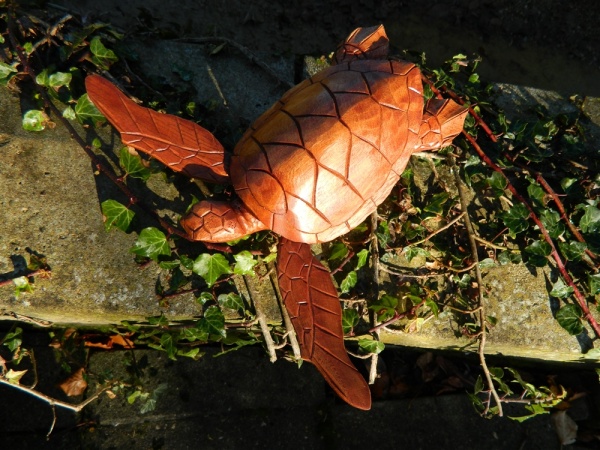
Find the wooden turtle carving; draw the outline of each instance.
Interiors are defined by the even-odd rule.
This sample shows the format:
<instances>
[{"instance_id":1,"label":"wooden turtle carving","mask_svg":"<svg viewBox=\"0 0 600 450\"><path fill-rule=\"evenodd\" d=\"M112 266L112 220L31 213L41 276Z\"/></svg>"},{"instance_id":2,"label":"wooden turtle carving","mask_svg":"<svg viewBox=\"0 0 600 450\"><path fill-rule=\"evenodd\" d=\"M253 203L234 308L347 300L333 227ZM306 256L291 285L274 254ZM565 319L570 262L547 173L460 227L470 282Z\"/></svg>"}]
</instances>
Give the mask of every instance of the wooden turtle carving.
<instances>
[{"instance_id":1,"label":"wooden turtle carving","mask_svg":"<svg viewBox=\"0 0 600 450\"><path fill-rule=\"evenodd\" d=\"M187 175L218 183L232 183L238 198L232 202L201 201L180 221L191 240L211 242L226 242L260 230L269 229L280 235L277 263L280 289L299 340L302 358L313 363L338 395L352 406L367 410L371 405L369 387L349 359L344 347L339 298L328 271L312 254L309 244L329 241L347 232L362 222L389 194L414 152L438 149L449 144L462 131L466 110L450 100L431 99L424 108L420 70L413 63L387 59L388 41L383 26L356 29L338 48L335 55L335 64L292 88L250 127L236 146L230 158L211 133L194 123L139 106L104 78L94 75L86 77L86 87L91 100L121 134L123 142L154 157L168 166Z\"/></svg>"}]
</instances>

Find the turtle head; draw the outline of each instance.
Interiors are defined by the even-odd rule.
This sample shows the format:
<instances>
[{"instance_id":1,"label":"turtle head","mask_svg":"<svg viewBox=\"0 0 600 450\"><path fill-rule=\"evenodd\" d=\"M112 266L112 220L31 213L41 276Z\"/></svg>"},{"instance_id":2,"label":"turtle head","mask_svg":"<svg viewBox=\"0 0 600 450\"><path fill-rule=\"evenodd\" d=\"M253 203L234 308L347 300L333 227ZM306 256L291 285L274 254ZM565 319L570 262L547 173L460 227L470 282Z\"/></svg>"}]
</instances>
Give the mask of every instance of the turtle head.
<instances>
[{"instance_id":1,"label":"turtle head","mask_svg":"<svg viewBox=\"0 0 600 450\"><path fill-rule=\"evenodd\" d=\"M359 28L355 29L337 48L334 59L337 64L358 59L384 59L388 56L389 41L383 25L378 25L373 27Z\"/></svg>"}]
</instances>

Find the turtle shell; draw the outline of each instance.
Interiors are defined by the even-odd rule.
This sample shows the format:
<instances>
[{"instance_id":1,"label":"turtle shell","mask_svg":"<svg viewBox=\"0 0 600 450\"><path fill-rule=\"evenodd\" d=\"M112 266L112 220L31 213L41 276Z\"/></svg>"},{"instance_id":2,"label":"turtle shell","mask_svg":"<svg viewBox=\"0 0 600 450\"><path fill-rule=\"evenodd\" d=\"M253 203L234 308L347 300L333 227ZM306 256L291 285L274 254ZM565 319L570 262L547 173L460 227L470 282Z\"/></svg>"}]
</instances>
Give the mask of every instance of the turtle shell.
<instances>
[{"instance_id":1,"label":"turtle shell","mask_svg":"<svg viewBox=\"0 0 600 450\"><path fill-rule=\"evenodd\" d=\"M231 160L230 173L235 190L247 208L269 228L293 241L312 243L329 241L349 231L363 221L386 198L397 181L419 141L418 134L423 114L423 98L420 72L414 64L402 61L378 60L355 60L325 69L291 89L250 127L237 145Z\"/></svg>"}]
</instances>

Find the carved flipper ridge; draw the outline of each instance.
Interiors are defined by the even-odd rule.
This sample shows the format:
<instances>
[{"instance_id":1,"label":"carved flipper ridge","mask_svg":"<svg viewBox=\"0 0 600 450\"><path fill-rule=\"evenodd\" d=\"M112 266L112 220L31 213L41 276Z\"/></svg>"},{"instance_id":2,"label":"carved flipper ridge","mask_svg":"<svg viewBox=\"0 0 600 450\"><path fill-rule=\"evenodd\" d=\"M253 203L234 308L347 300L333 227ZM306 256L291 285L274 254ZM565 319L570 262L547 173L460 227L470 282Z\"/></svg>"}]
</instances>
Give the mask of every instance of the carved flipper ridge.
<instances>
[{"instance_id":1,"label":"carved flipper ridge","mask_svg":"<svg viewBox=\"0 0 600 450\"><path fill-rule=\"evenodd\" d=\"M93 103L115 128L120 132L123 143L139 150L155 158L173 170L180 171L190 177L217 183L230 183L225 161L226 154L223 147L210 132L191 121L167 114L163 114L136 104L108 80L98 75L89 75L85 81L88 96Z\"/></svg>"},{"instance_id":2,"label":"carved flipper ridge","mask_svg":"<svg viewBox=\"0 0 600 450\"><path fill-rule=\"evenodd\" d=\"M371 397L369 388L365 380L351 362L345 349L341 321L342 312L337 293L332 281L330 273L314 256L309 245L288 240L282 237L279 244L277 265L280 291L298 338L302 358L314 364L334 391L347 403L359 409L368 410L371 406Z\"/></svg>"}]
</instances>

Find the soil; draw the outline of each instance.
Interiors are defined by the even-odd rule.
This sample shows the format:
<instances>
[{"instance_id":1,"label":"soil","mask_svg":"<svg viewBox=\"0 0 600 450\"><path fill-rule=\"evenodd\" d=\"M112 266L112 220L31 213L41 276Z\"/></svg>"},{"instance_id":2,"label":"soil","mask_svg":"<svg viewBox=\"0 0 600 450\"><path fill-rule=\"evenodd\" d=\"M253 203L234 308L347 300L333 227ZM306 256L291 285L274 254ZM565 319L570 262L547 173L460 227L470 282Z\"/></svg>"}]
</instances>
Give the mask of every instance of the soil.
<instances>
[{"instance_id":1,"label":"soil","mask_svg":"<svg viewBox=\"0 0 600 450\"><path fill-rule=\"evenodd\" d=\"M216 0L165 2L161 0L130 1L58 0L49 5L59 5L62 11L79 14L88 19L101 19L120 27L125 33L141 33L168 38L223 36L234 40L260 55L303 54L319 55L328 53L355 27L384 23L395 52L405 49L426 53L430 65L435 66L459 53L470 56L479 55L483 58L478 72L485 81L512 83L559 91L564 94L600 95L597 81L600 77L600 29L597 25L600 3L594 0L584 0L574 3L549 0L479 0L464 1L433 0L429 2L350 0L298 2L263 0L249 3L239 0L222 1Z\"/></svg>"}]
</instances>

